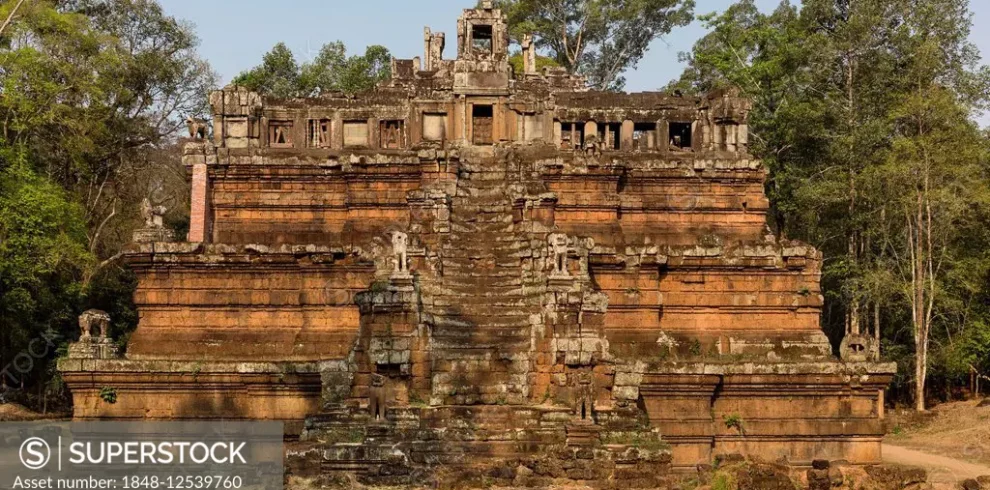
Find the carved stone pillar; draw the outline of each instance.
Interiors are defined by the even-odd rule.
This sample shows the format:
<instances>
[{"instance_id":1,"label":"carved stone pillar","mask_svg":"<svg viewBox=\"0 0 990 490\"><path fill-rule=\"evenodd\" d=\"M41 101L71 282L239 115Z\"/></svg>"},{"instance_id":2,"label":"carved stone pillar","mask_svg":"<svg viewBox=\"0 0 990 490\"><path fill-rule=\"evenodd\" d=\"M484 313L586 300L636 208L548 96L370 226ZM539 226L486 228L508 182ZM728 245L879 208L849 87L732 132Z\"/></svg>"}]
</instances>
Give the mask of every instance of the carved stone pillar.
<instances>
[{"instance_id":1,"label":"carved stone pillar","mask_svg":"<svg viewBox=\"0 0 990 490\"><path fill-rule=\"evenodd\" d=\"M209 241L208 235L210 210L209 207L209 184L208 169L206 163L198 163L192 166L191 198L190 219L190 226L187 241L197 243Z\"/></svg>"},{"instance_id":2,"label":"carved stone pillar","mask_svg":"<svg viewBox=\"0 0 990 490\"><path fill-rule=\"evenodd\" d=\"M533 36L530 34L525 34L522 43L523 52L524 70L524 75L536 74L536 50L533 41Z\"/></svg>"},{"instance_id":3,"label":"carved stone pillar","mask_svg":"<svg viewBox=\"0 0 990 490\"><path fill-rule=\"evenodd\" d=\"M620 137L621 150L628 151L633 149L633 143L635 128L635 123L629 119L622 122Z\"/></svg>"}]
</instances>

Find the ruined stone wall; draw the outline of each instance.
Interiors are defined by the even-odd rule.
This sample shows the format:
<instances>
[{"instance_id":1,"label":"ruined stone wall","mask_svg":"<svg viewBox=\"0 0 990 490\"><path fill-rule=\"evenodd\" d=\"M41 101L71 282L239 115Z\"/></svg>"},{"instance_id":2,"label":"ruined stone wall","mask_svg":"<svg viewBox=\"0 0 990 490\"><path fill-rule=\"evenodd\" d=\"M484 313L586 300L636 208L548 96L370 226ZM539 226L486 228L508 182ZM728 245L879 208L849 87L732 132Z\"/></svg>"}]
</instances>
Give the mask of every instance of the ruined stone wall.
<instances>
[{"instance_id":1,"label":"ruined stone wall","mask_svg":"<svg viewBox=\"0 0 990 490\"><path fill-rule=\"evenodd\" d=\"M341 249L333 251L328 247L291 247L271 249L256 245L236 247L147 247L126 259L139 278L134 300L140 312L139 327L128 343L127 358L140 360L276 361L316 361L347 356L361 320L354 304L355 294L368 288L374 277L374 266Z\"/></svg>"}]
</instances>

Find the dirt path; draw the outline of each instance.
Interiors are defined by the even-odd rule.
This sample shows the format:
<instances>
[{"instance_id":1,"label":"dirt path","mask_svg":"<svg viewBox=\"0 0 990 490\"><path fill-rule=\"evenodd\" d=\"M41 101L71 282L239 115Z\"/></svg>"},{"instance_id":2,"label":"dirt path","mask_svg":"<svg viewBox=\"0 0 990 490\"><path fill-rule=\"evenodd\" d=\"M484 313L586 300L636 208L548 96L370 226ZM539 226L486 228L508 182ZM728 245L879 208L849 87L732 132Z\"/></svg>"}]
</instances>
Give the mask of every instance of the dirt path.
<instances>
[{"instance_id":1,"label":"dirt path","mask_svg":"<svg viewBox=\"0 0 990 490\"><path fill-rule=\"evenodd\" d=\"M927 453L890 444L883 443L883 458L885 462L923 467L929 471L931 483L953 483L963 480L990 474L990 467L970 463L956 459Z\"/></svg>"}]
</instances>

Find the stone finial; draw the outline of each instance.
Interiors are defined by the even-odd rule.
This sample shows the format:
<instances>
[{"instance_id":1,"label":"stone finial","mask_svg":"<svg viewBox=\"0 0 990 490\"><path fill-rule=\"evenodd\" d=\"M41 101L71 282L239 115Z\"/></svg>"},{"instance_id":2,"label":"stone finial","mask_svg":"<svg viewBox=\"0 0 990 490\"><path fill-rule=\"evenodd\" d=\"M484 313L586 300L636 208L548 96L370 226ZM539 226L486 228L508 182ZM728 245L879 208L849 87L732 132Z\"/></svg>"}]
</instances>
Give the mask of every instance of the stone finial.
<instances>
[{"instance_id":1,"label":"stone finial","mask_svg":"<svg viewBox=\"0 0 990 490\"><path fill-rule=\"evenodd\" d=\"M445 46L445 35L443 32L433 33L428 26L424 30L424 41L425 47L424 60L422 69L426 71L433 71L441 68L443 57L443 53Z\"/></svg>"},{"instance_id":2,"label":"stone finial","mask_svg":"<svg viewBox=\"0 0 990 490\"><path fill-rule=\"evenodd\" d=\"M536 50L532 34L525 34L522 39L522 43L524 70L524 74L528 75L537 73L536 58Z\"/></svg>"},{"instance_id":3,"label":"stone finial","mask_svg":"<svg viewBox=\"0 0 990 490\"><path fill-rule=\"evenodd\" d=\"M873 337L857 334L847 334L843 339L840 348L840 357L843 361L850 362L872 362L879 360L879 350Z\"/></svg>"},{"instance_id":4,"label":"stone finial","mask_svg":"<svg viewBox=\"0 0 990 490\"><path fill-rule=\"evenodd\" d=\"M132 239L136 243L168 242L174 239L174 232L164 226L163 216L167 210L164 206L154 206L148 198L144 198L141 204L141 212L144 223L143 227L134 231Z\"/></svg>"},{"instance_id":5,"label":"stone finial","mask_svg":"<svg viewBox=\"0 0 990 490\"><path fill-rule=\"evenodd\" d=\"M481 0L479 8L485 10L491 10L495 7L493 5L493 1L489 0Z\"/></svg>"},{"instance_id":6,"label":"stone finial","mask_svg":"<svg viewBox=\"0 0 990 490\"><path fill-rule=\"evenodd\" d=\"M423 64L421 70L428 71L432 70L432 60L431 56L432 48L432 44L433 38L431 30L429 27L424 27L424 55Z\"/></svg>"},{"instance_id":7,"label":"stone finial","mask_svg":"<svg viewBox=\"0 0 990 490\"><path fill-rule=\"evenodd\" d=\"M186 120L186 124L188 129L189 137L195 139L205 139L207 135L208 122L204 119L189 116Z\"/></svg>"},{"instance_id":8,"label":"stone finial","mask_svg":"<svg viewBox=\"0 0 990 490\"><path fill-rule=\"evenodd\" d=\"M69 357L77 359L114 359L120 357L120 351L118 347L109 337L110 316L104 311L92 309L85 312L79 316L80 338L79 342L74 343L69 346Z\"/></svg>"},{"instance_id":9,"label":"stone finial","mask_svg":"<svg viewBox=\"0 0 990 490\"><path fill-rule=\"evenodd\" d=\"M146 228L160 228L164 227L163 220L163 216L167 209L163 206L153 206L148 198L143 198L141 205L141 209Z\"/></svg>"}]
</instances>

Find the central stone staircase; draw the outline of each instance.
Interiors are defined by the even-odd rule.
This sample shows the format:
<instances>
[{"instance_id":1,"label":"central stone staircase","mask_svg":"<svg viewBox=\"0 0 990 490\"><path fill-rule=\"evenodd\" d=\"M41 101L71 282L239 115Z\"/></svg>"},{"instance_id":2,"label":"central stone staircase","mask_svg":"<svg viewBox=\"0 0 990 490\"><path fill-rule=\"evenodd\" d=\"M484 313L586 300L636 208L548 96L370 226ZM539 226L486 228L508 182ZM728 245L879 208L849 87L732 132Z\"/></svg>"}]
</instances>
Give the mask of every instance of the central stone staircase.
<instances>
[{"instance_id":1,"label":"central stone staircase","mask_svg":"<svg viewBox=\"0 0 990 490\"><path fill-rule=\"evenodd\" d=\"M541 303L545 288L545 278L541 278L540 247L545 247L545 234L524 233L514 220L513 205L515 197L525 193L528 176L506 155L495 156L495 148L467 148L463 153L455 194L452 198L450 232L441 244L439 276L423 292L432 296L432 308L426 309L428 323L432 324L432 348L434 359L442 359L434 366L433 395L447 405L498 404L523 404L529 397L529 375L532 369L532 353L542 330Z\"/></svg>"},{"instance_id":2,"label":"central stone staircase","mask_svg":"<svg viewBox=\"0 0 990 490\"><path fill-rule=\"evenodd\" d=\"M639 426L637 406L607 407L600 426L595 413L596 380L609 371L594 372L591 364L604 358L600 331L604 303L574 268L560 271L551 250L552 220L528 213L533 203L556 202L533 168L526 168L511 148L469 147L461 149L456 185L430 190L430 196L450 207L432 216L448 216L443 226L412 226L412 242L424 265L408 275L393 276L389 285L361 296L363 330L349 363L330 364L324 376L324 412L309 419L299 447L289 459L293 474L319 474L326 487L349 486L353 477L363 484L405 486L415 483L450 481L469 489L495 482L542 489L558 482L585 482L642 488L657 487L671 460L665 448L646 448L656 438ZM582 243L566 237L568 253Z\"/></svg>"}]
</instances>

